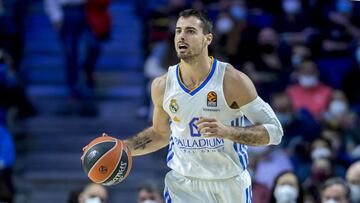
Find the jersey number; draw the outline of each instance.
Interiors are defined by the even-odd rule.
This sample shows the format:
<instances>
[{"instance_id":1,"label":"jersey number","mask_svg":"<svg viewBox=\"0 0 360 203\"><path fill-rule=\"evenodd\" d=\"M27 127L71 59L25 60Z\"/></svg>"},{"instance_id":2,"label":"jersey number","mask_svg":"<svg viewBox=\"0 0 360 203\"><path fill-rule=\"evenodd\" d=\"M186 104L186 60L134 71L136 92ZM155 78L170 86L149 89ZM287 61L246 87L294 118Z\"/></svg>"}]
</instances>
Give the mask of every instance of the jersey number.
<instances>
[{"instance_id":1,"label":"jersey number","mask_svg":"<svg viewBox=\"0 0 360 203\"><path fill-rule=\"evenodd\" d=\"M189 125L190 131L190 135L193 137L200 137L201 135L198 130L198 128L195 124L196 121L200 119L198 117L194 117L190 122Z\"/></svg>"}]
</instances>

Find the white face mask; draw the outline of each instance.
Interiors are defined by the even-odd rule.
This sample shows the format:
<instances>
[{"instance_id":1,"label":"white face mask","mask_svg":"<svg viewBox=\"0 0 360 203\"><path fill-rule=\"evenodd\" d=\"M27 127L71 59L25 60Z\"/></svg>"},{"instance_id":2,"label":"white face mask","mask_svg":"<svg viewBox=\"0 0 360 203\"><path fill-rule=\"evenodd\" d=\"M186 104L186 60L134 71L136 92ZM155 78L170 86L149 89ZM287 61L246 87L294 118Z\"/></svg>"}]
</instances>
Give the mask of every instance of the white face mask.
<instances>
[{"instance_id":1,"label":"white face mask","mask_svg":"<svg viewBox=\"0 0 360 203\"><path fill-rule=\"evenodd\" d=\"M317 148L311 152L311 156L312 160L316 160L322 158L330 158L331 156L331 152L328 148L320 147L322 148Z\"/></svg>"},{"instance_id":2,"label":"white face mask","mask_svg":"<svg viewBox=\"0 0 360 203\"><path fill-rule=\"evenodd\" d=\"M323 202L324 203L341 203L333 199L330 199Z\"/></svg>"},{"instance_id":3,"label":"white face mask","mask_svg":"<svg viewBox=\"0 0 360 203\"><path fill-rule=\"evenodd\" d=\"M98 197L94 197L86 199L84 203L102 203L101 199Z\"/></svg>"},{"instance_id":4,"label":"white face mask","mask_svg":"<svg viewBox=\"0 0 360 203\"><path fill-rule=\"evenodd\" d=\"M334 115L336 116L340 116L345 114L347 110L347 105L344 101L340 100L334 100L330 103L329 108L329 112Z\"/></svg>"},{"instance_id":5,"label":"white face mask","mask_svg":"<svg viewBox=\"0 0 360 203\"><path fill-rule=\"evenodd\" d=\"M316 86L318 83L318 78L316 76L312 75L300 75L298 79L300 85L306 88L308 88Z\"/></svg>"},{"instance_id":6,"label":"white face mask","mask_svg":"<svg viewBox=\"0 0 360 203\"><path fill-rule=\"evenodd\" d=\"M230 18L226 17L221 17L221 18L217 20L216 24L216 28L217 30L220 34L224 34L228 33L232 30L234 22L233 24L233 22Z\"/></svg>"},{"instance_id":7,"label":"white face mask","mask_svg":"<svg viewBox=\"0 0 360 203\"><path fill-rule=\"evenodd\" d=\"M141 203L159 203L157 201L153 200L146 200Z\"/></svg>"},{"instance_id":8,"label":"white face mask","mask_svg":"<svg viewBox=\"0 0 360 203\"><path fill-rule=\"evenodd\" d=\"M274 195L277 203L295 203L298 196L298 190L295 188L289 185L281 185L283 186L278 186L275 188Z\"/></svg>"},{"instance_id":9,"label":"white face mask","mask_svg":"<svg viewBox=\"0 0 360 203\"><path fill-rule=\"evenodd\" d=\"M356 202L360 202L360 186L358 185L353 184L349 184L351 191L351 201L355 203Z\"/></svg>"},{"instance_id":10,"label":"white face mask","mask_svg":"<svg viewBox=\"0 0 360 203\"><path fill-rule=\"evenodd\" d=\"M283 10L287 13L291 14L295 14L299 12L301 8L301 5L299 0L283 0L282 5Z\"/></svg>"}]
</instances>

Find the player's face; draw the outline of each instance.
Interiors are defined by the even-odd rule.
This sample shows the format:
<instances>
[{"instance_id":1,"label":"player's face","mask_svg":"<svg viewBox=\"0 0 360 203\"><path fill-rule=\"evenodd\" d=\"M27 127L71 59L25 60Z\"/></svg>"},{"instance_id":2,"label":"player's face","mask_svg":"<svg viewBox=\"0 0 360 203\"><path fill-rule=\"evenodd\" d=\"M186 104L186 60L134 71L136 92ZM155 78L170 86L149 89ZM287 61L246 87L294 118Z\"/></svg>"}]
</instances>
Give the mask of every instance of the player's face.
<instances>
[{"instance_id":1,"label":"player's face","mask_svg":"<svg viewBox=\"0 0 360 203\"><path fill-rule=\"evenodd\" d=\"M207 52L207 47L211 42L212 38L211 34L203 34L202 21L197 18L193 16L189 17L180 17L176 24L175 36L174 41L177 54L179 58L184 60L193 58L199 55L205 51Z\"/></svg>"}]
</instances>

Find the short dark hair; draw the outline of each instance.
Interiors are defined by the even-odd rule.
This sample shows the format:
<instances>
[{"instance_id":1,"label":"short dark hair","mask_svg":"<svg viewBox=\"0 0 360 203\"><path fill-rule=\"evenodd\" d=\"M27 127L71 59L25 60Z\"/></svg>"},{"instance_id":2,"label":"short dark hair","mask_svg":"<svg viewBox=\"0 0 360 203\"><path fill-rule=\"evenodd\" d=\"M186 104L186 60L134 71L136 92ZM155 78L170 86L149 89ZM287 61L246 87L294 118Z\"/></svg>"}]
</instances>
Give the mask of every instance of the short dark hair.
<instances>
[{"instance_id":1,"label":"short dark hair","mask_svg":"<svg viewBox=\"0 0 360 203\"><path fill-rule=\"evenodd\" d=\"M203 33L206 34L212 33L213 26L212 22L209 17L206 11L201 11L194 9L188 9L181 11L179 14L179 18L182 17L188 17L193 16L199 19L202 23Z\"/></svg>"}]
</instances>

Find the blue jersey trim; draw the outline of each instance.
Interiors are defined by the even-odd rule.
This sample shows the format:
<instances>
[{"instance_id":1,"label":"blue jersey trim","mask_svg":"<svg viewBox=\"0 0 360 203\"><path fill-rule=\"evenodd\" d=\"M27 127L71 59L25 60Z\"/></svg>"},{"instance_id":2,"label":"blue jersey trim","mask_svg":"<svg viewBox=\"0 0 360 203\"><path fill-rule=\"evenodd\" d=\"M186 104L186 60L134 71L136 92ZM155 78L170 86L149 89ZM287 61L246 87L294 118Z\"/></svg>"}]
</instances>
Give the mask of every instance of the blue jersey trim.
<instances>
[{"instance_id":1,"label":"blue jersey trim","mask_svg":"<svg viewBox=\"0 0 360 203\"><path fill-rule=\"evenodd\" d=\"M171 203L172 201L170 195L168 191L168 189L166 189L166 191L164 195L165 199L165 202L167 203Z\"/></svg>"},{"instance_id":2,"label":"blue jersey trim","mask_svg":"<svg viewBox=\"0 0 360 203\"><path fill-rule=\"evenodd\" d=\"M204 82L202 82L200 86L196 87L194 90L190 90L186 87L185 86L182 82L180 78L179 69L179 63L176 67L176 74L178 83L180 86L184 91L192 96L194 95L204 87L212 77L215 71L217 63L217 61L218 60L214 59L211 69L211 70Z\"/></svg>"}]
</instances>

